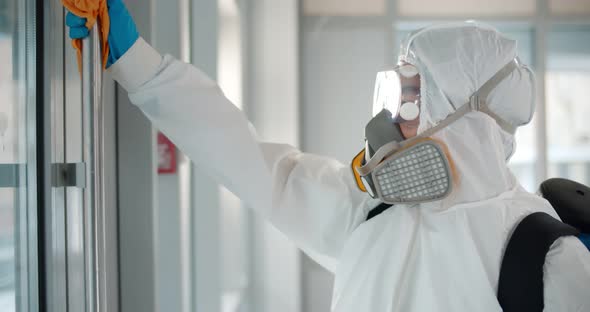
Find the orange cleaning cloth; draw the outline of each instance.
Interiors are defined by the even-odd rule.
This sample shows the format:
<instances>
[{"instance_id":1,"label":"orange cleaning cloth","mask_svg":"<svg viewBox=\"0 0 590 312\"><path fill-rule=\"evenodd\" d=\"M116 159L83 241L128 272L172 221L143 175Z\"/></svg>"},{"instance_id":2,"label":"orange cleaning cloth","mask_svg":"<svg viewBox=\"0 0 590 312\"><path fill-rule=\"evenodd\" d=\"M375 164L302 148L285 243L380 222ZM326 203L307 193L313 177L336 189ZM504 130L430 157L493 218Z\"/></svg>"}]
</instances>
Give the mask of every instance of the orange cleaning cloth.
<instances>
[{"instance_id":1,"label":"orange cleaning cloth","mask_svg":"<svg viewBox=\"0 0 590 312\"><path fill-rule=\"evenodd\" d=\"M96 22L98 22L98 28L100 32L100 37L103 68L106 68L108 53L109 53L108 38L110 23L107 5L107 0L62 0L62 3L67 10L79 17L88 19L85 26L90 30L92 29ZM81 70L82 54L82 39L72 39L72 45L77 51L77 57L79 69Z\"/></svg>"}]
</instances>

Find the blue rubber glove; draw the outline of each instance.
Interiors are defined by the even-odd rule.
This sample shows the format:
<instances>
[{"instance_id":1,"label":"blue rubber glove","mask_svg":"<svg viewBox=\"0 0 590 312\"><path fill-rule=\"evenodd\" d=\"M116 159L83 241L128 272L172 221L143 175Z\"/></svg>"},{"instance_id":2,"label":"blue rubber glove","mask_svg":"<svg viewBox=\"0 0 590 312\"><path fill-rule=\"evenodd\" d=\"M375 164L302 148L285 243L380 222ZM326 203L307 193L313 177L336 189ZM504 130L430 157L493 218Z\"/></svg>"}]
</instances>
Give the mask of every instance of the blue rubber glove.
<instances>
[{"instance_id":1,"label":"blue rubber glove","mask_svg":"<svg viewBox=\"0 0 590 312\"><path fill-rule=\"evenodd\" d=\"M110 22L110 26L108 38L109 49L109 53L107 61L107 68L113 64L128 51L131 46L135 43L139 36L136 26L131 16L125 6L122 0L108 0L107 5ZM69 36L73 39L83 39L89 35L89 31L85 26L86 18L81 18L68 11L66 18L66 25L70 27Z\"/></svg>"}]
</instances>

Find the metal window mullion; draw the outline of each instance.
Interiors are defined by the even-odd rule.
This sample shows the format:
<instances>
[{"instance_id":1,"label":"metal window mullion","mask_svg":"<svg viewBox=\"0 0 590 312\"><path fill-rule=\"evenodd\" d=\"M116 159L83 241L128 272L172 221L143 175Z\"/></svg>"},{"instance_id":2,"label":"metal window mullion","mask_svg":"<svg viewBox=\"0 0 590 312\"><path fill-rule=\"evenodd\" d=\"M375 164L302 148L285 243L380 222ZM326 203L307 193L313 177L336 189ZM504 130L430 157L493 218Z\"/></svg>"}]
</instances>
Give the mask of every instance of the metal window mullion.
<instances>
[{"instance_id":1,"label":"metal window mullion","mask_svg":"<svg viewBox=\"0 0 590 312\"><path fill-rule=\"evenodd\" d=\"M434 16L430 16L426 15L422 16L399 16L399 14L396 18L399 23L415 23L428 22L429 24L444 23L455 22L460 21L469 20L473 19L479 22L490 23L533 23L536 17L523 15L524 16L510 16L492 15L486 16L486 15L477 17L465 15Z\"/></svg>"},{"instance_id":2,"label":"metal window mullion","mask_svg":"<svg viewBox=\"0 0 590 312\"><path fill-rule=\"evenodd\" d=\"M192 169L191 160L183 153L178 167L180 215L180 253L180 262L182 275L181 276L181 312L188 312L193 310L193 305L191 300L194 289L192 280L193 272L192 265L193 253L192 210L192 201L191 197L193 184L192 177ZM179 26L180 59L184 62L191 63L191 18L190 14L191 10L191 4L190 0L179 0Z\"/></svg>"},{"instance_id":3,"label":"metal window mullion","mask_svg":"<svg viewBox=\"0 0 590 312\"><path fill-rule=\"evenodd\" d=\"M397 26L398 28L397 19L397 2L399 1L393 0L387 0L386 5L386 15L385 30L384 28L386 38L385 39L385 45L384 45L386 49L385 54L385 64L393 66L397 63L397 57L394 53L396 50L395 43L397 40Z\"/></svg>"},{"instance_id":4,"label":"metal window mullion","mask_svg":"<svg viewBox=\"0 0 590 312\"><path fill-rule=\"evenodd\" d=\"M547 43L547 36L549 29L549 11L548 0L537 0L537 6L535 20L535 63L537 78L537 115L535 128L536 138L536 142L535 146L537 157L537 161L535 165L535 170L536 184L538 185L547 178L548 158L547 130L546 95L546 85Z\"/></svg>"},{"instance_id":5,"label":"metal window mullion","mask_svg":"<svg viewBox=\"0 0 590 312\"><path fill-rule=\"evenodd\" d=\"M39 289L39 257L43 256L40 251L38 243L38 224L44 220L38 220L37 213L38 206L37 195L37 138L36 134L37 130L37 92L38 88L36 71L39 64L37 62L37 55L39 47L41 41L37 39L40 34L36 32L39 30L37 16L42 16L41 8L36 7L38 2L31 0L24 1L26 18L25 19L25 41L26 39L25 49L28 50L25 67L26 93L26 123L27 129L25 130L26 140L26 161L28 165L24 171L24 175L26 179L26 227L25 231L27 238L26 262L24 266L27 271L27 284L25 290L28 297L22 300L25 301L27 306L22 311L38 311L40 306Z\"/></svg>"},{"instance_id":6,"label":"metal window mullion","mask_svg":"<svg viewBox=\"0 0 590 312\"><path fill-rule=\"evenodd\" d=\"M247 118L251 118L252 104L252 96L251 87L253 83L250 78L253 72L252 58L252 10L251 1L247 0L238 0L237 3L240 20L240 25L242 77L241 76L242 86L242 110ZM243 205L242 205L245 210L243 231L246 254L245 253L246 269L246 281L245 298L241 304L242 309L246 311L252 311L252 308L258 306L254 297L257 293L254 280L256 272L255 261L255 234L253 226L255 219L254 212ZM299 3L299 18L302 19L302 0ZM299 41L302 42L301 36L302 23L299 23L300 35ZM302 54L302 44L299 47L300 58Z\"/></svg>"},{"instance_id":7,"label":"metal window mullion","mask_svg":"<svg viewBox=\"0 0 590 312\"><path fill-rule=\"evenodd\" d=\"M577 16L573 15L575 16L557 15L559 16L551 16L547 19L548 23L552 24L569 25L586 25L584 26L590 25L590 15L586 16L581 15Z\"/></svg>"}]
</instances>

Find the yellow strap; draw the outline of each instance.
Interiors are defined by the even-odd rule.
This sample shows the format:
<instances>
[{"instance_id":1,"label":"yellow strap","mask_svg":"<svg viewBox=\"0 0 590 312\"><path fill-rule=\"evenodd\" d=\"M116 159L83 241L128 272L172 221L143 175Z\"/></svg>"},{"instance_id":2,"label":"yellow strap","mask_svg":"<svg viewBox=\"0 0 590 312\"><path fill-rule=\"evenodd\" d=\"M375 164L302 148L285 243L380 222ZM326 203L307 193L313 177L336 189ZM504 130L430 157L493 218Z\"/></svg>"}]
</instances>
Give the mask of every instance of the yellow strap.
<instances>
[{"instance_id":1,"label":"yellow strap","mask_svg":"<svg viewBox=\"0 0 590 312\"><path fill-rule=\"evenodd\" d=\"M361 191L366 192L368 192L367 191L361 179L361 177L356 168L358 168L362 166L362 162L365 156L365 149L363 149L354 157L352 161L351 166L357 185Z\"/></svg>"}]
</instances>

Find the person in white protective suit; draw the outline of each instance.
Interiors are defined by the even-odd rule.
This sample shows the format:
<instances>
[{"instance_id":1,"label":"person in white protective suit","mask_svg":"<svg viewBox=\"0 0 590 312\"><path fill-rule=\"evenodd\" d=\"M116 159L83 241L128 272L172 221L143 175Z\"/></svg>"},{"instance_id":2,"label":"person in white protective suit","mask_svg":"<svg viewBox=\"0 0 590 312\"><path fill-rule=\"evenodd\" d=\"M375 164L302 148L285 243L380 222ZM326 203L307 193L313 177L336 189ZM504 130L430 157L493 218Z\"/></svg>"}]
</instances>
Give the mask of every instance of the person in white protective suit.
<instances>
[{"instance_id":1,"label":"person in white protective suit","mask_svg":"<svg viewBox=\"0 0 590 312\"><path fill-rule=\"evenodd\" d=\"M291 146L260 141L242 112L227 99L214 81L197 68L168 56L162 56L140 37L109 69L115 80L128 91L130 100L192 160L285 234L314 259L335 274L332 311L502 311L496 297L502 255L512 230L519 221L532 212L541 211L559 218L547 201L524 190L507 167L507 162L515 148L513 130L530 121L534 111L535 95L533 73L517 61L517 44L490 27L474 23L458 23L424 28L414 33L404 41L400 56L400 64L412 64L420 74L420 103L416 134L433 139L442 145L451 167L450 189L442 199L397 204L365 223L369 211L381 203L384 197L372 197L359 189L351 166L329 158L305 153ZM555 242L547 256L545 267L545 311L590 311L590 254L576 237L564 237ZM507 65L514 64L485 97L486 109L473 108L456 114L482 86ZM405 129L406 140L414 134ZM450 122L448 116L459 117Z\"/></svg>"}]
</instances>

